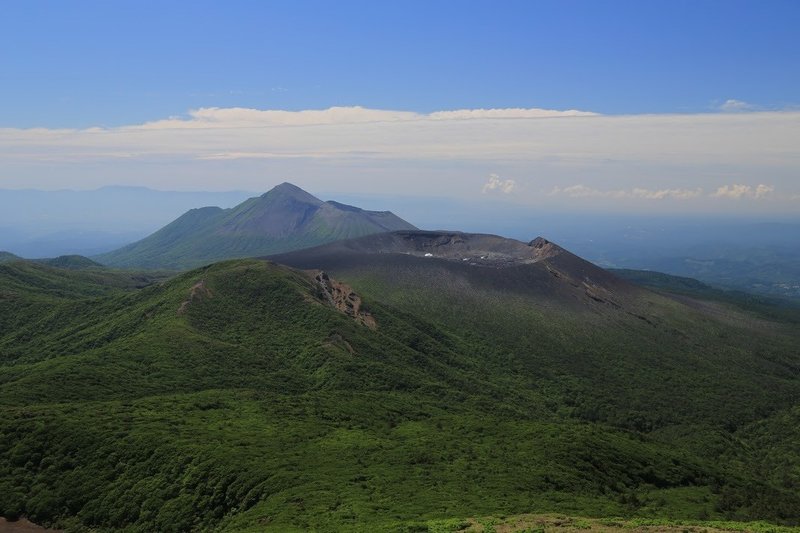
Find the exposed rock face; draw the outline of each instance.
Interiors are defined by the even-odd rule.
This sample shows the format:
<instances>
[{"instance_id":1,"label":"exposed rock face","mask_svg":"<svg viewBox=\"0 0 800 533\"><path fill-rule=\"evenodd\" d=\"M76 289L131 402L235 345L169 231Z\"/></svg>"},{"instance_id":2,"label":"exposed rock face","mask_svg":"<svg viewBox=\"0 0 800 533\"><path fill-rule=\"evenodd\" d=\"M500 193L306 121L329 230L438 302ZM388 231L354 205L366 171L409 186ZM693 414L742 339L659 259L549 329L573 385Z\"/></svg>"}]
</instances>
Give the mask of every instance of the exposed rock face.
<instances>
[{"instance_id":1,"label":"exposed rock face","mask_svg":"<svg viewBox=\"0 0 800 533\"><path fill-rule=\"evenodd\" d=\"M309 272L312 278L320 290L319 293L321 299L327 304L352 318L357 322L371 329L375 329L377 324L372 315L365 311L361 308L362 302L361 298L354 292L350 286L330 278L326 272L317 270Z\"/></svg>"},{"instance_id":2,"label":"exposed rock face","mask_svg":"<svg viewBox=\"0 0 800 533\"><path fill-rule=\"evenodd\" d=\"M533 256L536 261L547 259L555 256L561 253L564 249L542 237L537 237L527 245L533 249Z\"/></svg>"}]
</instances>

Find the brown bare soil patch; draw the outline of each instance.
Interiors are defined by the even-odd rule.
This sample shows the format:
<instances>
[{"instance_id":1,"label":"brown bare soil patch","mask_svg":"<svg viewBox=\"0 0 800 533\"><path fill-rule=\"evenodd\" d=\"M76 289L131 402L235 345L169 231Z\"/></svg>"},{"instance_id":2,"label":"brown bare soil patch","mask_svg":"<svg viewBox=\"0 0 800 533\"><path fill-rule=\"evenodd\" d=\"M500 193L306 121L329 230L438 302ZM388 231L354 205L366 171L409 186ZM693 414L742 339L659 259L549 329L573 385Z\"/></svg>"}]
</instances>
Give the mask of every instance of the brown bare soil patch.
<instances>
[{"instance_id":1,"label":"brown bare soil patch","mask_svg":"<svg viewBox=\"0 0 800 533\"><path fill-rule=\"evenodd\" d=\"M14 521L8 521L4 518L0 517L0 533L61 533L61 530L49 529L35 524L24 518Z\"/></svg>"},{"instance_id":2,"label":"brown bare soil patch","mask_svg":"<svg viewBox=\"0 0 800 533\"><path fill-rule=\"evenodd\" d=\"M183 302L181 304L178 310L178 315L184 314L190 303L198 299L205 297L209 298L213 296L212 292L206 287L204 279L202 280L191 287L189 297Z\"/></svg>"},{"instance_id":3,"label":"brown bare soil patch","mask_svg":"<svg viewBox=\"0 0 800 533\"><path fill-rule=\"evenodd\" d=\"M639 525L623 519L611 519L581 518L553 515L517 515L500 520L496 519L468 519L469 525L459 531L466 533L481 533L492 531L497 533L546 532L587 532L630 533L634 532L645 533L714 533L731 532L731 529L722 529L708 525L697 524L693 525ZM739 531L747 531L743 528Z\"/></svg>"}]
</instances>

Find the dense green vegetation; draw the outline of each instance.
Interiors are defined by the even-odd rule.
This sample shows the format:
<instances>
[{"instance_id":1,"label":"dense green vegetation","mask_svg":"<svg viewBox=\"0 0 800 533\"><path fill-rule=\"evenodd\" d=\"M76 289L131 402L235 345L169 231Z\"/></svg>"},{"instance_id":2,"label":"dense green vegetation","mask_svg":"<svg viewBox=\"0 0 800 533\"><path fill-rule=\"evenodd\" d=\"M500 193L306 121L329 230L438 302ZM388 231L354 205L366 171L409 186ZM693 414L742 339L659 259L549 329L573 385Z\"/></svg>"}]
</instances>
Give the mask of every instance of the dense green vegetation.
<instances>
[{"instance_id":1,"label":"dense green vegetation","mask_svg":"<svg viewBox=\"0 0 800 533\"><path fill-rule=\"evenodd\" d=\"M67 270L19 261L0 268L0 513L77 530L84 528L140 531L227 530L361 530L446 531L462 517L558 512L582 516L676 520L762 520L793 525L800 517L797 407L800 396L798 332L792 325L729 309L713 314L643 290L620 310L596 302L565 305L558 293L543 291L530 270L484 270L409 257L372 265L361 257L330 270L355 287L378 326L372 330L330 306L311 276L264 261L244 260L219 263L160 282L136 275L98 270Z\"/></svg>"}]
</instances>

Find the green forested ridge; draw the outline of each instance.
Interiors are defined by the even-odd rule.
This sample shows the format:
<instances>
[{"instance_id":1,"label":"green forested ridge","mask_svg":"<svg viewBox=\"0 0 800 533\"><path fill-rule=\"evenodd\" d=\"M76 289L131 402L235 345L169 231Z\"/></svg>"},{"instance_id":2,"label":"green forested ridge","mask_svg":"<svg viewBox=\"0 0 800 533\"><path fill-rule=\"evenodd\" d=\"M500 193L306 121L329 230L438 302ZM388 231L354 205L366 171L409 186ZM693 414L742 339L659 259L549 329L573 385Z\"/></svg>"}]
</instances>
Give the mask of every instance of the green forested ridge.
<instances>
[{"instance_id":1,"label":"green forested ridge","mask_svg":"<svg viewBox=\"0 0 800 533\"><path fill-rule=\"evenodd\" d=\"M16 261L0 269L0 512L72 529L189 530L438 530L465 517L543 512L685 520L758 519L791 524L800 519L800 473L797 469L797 407L800 396L798 331L790 324L726 308L693 307L647 291L632 291L620 308L557 291L530 269L477 269L436 260L359 257L324 267L356 290L378 325L372 330L330 306L311 276L264 261L242 260L219 263L141 288L149 280L99 271L71 271Z\"/></svg>"}]
</instances>

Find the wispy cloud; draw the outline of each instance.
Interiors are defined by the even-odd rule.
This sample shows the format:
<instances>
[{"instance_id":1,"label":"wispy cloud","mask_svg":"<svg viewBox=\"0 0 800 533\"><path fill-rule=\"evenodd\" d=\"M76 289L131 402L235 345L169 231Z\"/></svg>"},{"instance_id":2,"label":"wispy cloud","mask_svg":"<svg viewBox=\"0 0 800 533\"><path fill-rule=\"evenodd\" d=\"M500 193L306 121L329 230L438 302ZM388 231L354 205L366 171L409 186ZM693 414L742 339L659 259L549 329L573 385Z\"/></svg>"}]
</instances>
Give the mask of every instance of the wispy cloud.
<instances>
[{"instance_id":1,"label":"wispy cloud","mask_svg":"<svg viewBox=\"0 0 800 533\"><path fill-rule=\"evenodd\" d=\"M620 198L625 196L626 192L622 190L609 190L603 191L580 184L563 187L555 187L550 191L549 196L565 195L573 198L594 197L601 197Z\"/></svg>"},{"instance_id":2,"label":"wispy cloud","mask_svg":"<svg viewBox=\"0 0 800 533\"><path fill-rule=\"evenodd\" d=\"M740 100L734 99L729 99L724 102L718 107L719 110L725 112L734 112L757 111L761 108L760 107Z\"/></svg>"},{"instance_id":3,"label":"wispy cloud","mask_svg":"<svg viewBox=\"0 0 800 533\"><path fill-rule=\"evenodd\" d=\"M466 109L450 111L441 111L419 116L435 120L474 119L524 119L547 118L582 117L598 116L598 113L576 110L567 110L563 111L534 108L506 108L502 109Z\"/></svg>"},{"instance_id":4,"label":"wispy cloud","mask_svg":"<svg viewBox=\"0 0 800 533\"><path fill-rule=\"evenodd\" d=\"M702 189L668 189L652 190L640 188L635 188L630 192L634 198L641 198L658 200L667 198L676 199L688 199L695 198L702 195Z\"/></svg>"},{"instance_id":5,"label":"wispy cloud","mask_svg":"<svg viewBox=\"0 0 800 533\"><path fill-rule=\"evenodd\" d=\"M556 187L548 193L552 196L563 195L574 198L596 197L601 198L615 198L619 199L628 198L636 198L652 200L675 199L685 200L700 197L703 193L702 188L692 189L660 189L656 190L643 188L634 188L627 190L622 189L612 190L599 190L579 184L562 188Z\"/></svg>"},{"instance_id":6,"label":"wispy cloud","mask_svg":"<svg viewBox=\"0 0 800 533\"><path fill-rule=\"evenodd\" d=\"M322 110L290 111L235 108L207 108L191 111L188 117L178 117L133 126L76 130L54 129L0 129L0 165L9 160L33 161L43 155L52 160L94 160L110 153L124 153L143 158L167 155L189 159L227 158L308 157L346 158L359 157L413 160L522 161L556 164L598 165L609 162L645 165L703 165L724 163L728 165L797 165L796 139L800 137L800 112L732 113L697 115L657 115L603 116L583 112L518 109L442 111L428 114L357 107L341 107Z\"/></svg>"},{"instance_id":7,"label":"wispy cloud","mask_svg":"<svg viewBox=\"0 0 800 533\"><path fill-rule=\"evenodd\" d=\"M335 107L330 109L293 111L238 108L204 108L191 111L187 115L122 127L78 129L0 129L0 187L87 187L124 182L167 188L238 188L261 190L278 181L296 180L312 188L345 190L396 193L414 189L465 198L492 192L513 201L541 205L583 197L605 198L609 207L617 199L654 200L649 205L678 206L678 201L705 197L707 202L682 202L687 206L745 209L745 203L710 201L722 184L747 184L750 175L768 175L782 195L772 195L773 202L786 201L800 190L796 178L800 163L796 139L800 138L800 111L612 116L572 110L518 109L465 109L421 113L353 107ZM753 183L747 193L726 185L717 197L766 197L770 192ZM496 173L476 189L475 178ZM536 193L557 189L553 196Z\"/></svg>"},{"instance_id":8,"label":"wispy cloud","mask_svg":"<svg viewBox=\"0 0 800 533\"><path fill-rule=\"evenodd\" d=\"M711 194L712 197L736 199L747 198L751 198L758 199L763 198L774 192L774 186L759 184L754 187L748 185L738 184L720 186L715 192Z\"/></svg>"},{"instance_id":9,"label":"wispy cloud","mask_svg":"<svg viewBox=\"0 0 800 533\"><path fill-rule=\"evenodd\" d=\"M486 193L492 191L498 191L507 194L511 193L514 189L516 185L515 179L501 179L499 175L495 174L490 174L488 180L484 185L481 192Z\"/></svg>"},{"instance_id":10,"label":"wispy cloud","mask_svg":"<svg viewBox=\"0 0 800 533\"><path fill-rule=\"evenodd\" d=\"M683 188L663 189L651 189L636 187L629 189L622 189L600 190L580 184L563 187L555 187L548 193L552 196L562 195L573 198L585 198L589 197L602 198L661 200L667 199L684 200L694 199L705 195L702 188L687 189ZM755 186L736 184L720 186L713 192L706 196L716 198L739 199L743 198L760 199L767 197L775 190L774 186L759 184Z\"/></svg>"},{"instance_id":11,"label":"wispy cloud","mask_svg":"<svg viewBox=\"0 0 800 533\"><path fill-rule=\"evenodd\" d=\"M435 112L427 114L405 111L381 110L371 109L358 106L349 107L333 107L321 110L286 111L282 110L262 110L247 108L220 108L214 107L191 110L186 117L172 117L168 119L149 122L137 127L143 129L249 128L276 126L307 126L361 124L388 122L444 121L478 119L525 119L579 117L596 116L596 113L574 110L559 111L534 108L468 109Z\"/></svg>"}]
</instances>

